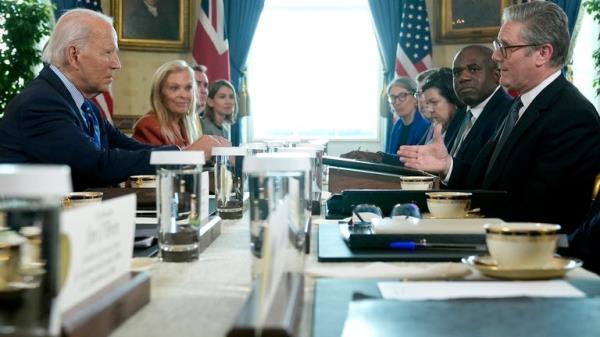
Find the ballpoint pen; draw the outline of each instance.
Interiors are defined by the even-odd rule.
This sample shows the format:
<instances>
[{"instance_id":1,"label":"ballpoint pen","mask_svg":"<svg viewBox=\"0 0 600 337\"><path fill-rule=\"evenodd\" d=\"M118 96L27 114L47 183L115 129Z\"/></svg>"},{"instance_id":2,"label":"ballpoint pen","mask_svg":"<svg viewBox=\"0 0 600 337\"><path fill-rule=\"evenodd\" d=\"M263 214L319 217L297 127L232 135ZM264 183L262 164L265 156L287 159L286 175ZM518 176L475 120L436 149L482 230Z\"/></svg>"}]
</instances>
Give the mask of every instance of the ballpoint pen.
<instances>
[{"instance_id":1,"label":"ballpoint pen","mask_svg":"<svg viewBox=\"0 0 600 337\"><path fill-rule=\"evenodd\" d=\"M486 250L486 246L483 244L472 244L450 243L429 243L424 239L417 242L413 241L401 241L393 242L389 243L389 248L394 249L412 251L419 249L434 249L457 250Z\"/></svg>"}]
</instances>

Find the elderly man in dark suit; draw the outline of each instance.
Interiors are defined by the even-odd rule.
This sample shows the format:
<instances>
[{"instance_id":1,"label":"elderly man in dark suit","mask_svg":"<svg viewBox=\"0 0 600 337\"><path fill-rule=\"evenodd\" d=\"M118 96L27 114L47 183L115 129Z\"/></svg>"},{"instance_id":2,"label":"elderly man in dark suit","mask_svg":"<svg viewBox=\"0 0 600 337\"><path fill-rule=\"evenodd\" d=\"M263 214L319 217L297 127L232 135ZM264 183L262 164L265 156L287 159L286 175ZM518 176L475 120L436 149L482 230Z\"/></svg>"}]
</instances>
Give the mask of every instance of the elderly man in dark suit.
<instances>
[{"instance_id":1,"label":"elderly man in dark suit","mask_svg":"<svg viewBox=\"0 0 600 337\"><path fill-rule=\"evenodd\" d=\"M75 9L64 14L57 23L43 54L43 60L46 65L37 77L17 96L8 105L5 115L0 121L0 163L41 163L66 164L71 167L74 189L81 190L91 187L105 186L123 181L130 175L154 173L155 169L149 163L150 152L157 148L139 143L129 138L100 117L99 110L88 100L100 93L106 91L113 79L113 73L122 67L117 54L117 38L111 19L100 13L83 9ZM204 136L185 150L202 150L209 159L213 145L228 144L225 140ZM159 149L178 150L177 146L168 146Z\"/></svg>"},{"instance_id":2,"label":"elderly man in dark suit","mask_svg":"<svg viewBox=\"0 0 600 337\"><path fill-rule=\"evenodd\" d=\"M588 207L594 179L600 168L600 117L591 103L570 83L560 74L569 49L569 38L566 15L558 6L550 2L531 2L508 7L504 12L502 26L494 43L493 59L500 65L500 84L519 93L497 134L484 146L472 165L454 166L452 158L440 143L440 131L436 131L436 142L429 146L401 148L399 153L406 166L440 173L449 179L449 186L453 188L476 188L507 191L509 199L503 206L502 218L508 221L536 221L562 224L564 232L569 233L582 223Z\"/></svg>"}]
</instances>

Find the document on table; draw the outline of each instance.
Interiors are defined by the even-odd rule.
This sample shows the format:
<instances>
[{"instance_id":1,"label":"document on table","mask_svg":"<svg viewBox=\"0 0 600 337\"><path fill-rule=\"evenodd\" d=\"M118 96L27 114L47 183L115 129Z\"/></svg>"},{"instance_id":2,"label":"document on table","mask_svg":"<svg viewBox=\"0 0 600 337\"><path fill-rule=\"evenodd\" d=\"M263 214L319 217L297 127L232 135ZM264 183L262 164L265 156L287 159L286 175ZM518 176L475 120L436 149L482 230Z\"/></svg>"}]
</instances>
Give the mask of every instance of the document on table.
<instances>
[{"instance_id":1,"label":"document on table","mask_svg":"<svg viewBox=\"0 0 600 337\"><path fill-rule=\"evenodd\" d=\"M552 280L550 281L463 281L441 282L379 282L378 286L383 298L387 299L406 300L440 300L464 298L495 298L518 297L586 297L585 293L579 290L566 281L558 280Z\"/></svg>"}]
</instances>

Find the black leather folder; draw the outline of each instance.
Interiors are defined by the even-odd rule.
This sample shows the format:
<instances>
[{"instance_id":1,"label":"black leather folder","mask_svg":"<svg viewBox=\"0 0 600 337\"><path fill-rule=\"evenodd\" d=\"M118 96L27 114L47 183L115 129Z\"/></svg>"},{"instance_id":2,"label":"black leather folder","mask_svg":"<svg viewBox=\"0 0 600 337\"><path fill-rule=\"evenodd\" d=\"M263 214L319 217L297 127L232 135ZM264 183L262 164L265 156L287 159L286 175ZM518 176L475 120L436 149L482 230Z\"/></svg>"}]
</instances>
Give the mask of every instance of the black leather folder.
<instances>
[{"instance_id":1,"label":"black leather folder","mask_svg":"<svg viewBox=\"0 0 600 337\"><path fill-rule=\"evenodd\" d=\"M391 165L379 163L374 163L332 156L323 156L323 164L335 167L367 171L382 173L387 173L400 175L417 176L430 176L430 174L423 171L406 168L402 166Z\"/></svg>"},{"instance_id":2,"label":"black leather folder","mask_svg":"<svg viewBox=\"0 0 600 337\"><path fill-rule=\"evenodd\" d=\"M393 206L399 203L415 203L423 213L428 210L426 200L426 192L432 192L434 191L387 190L365 189L350 189L342 192L341 196L337 195L333 195L327 203L327 211L326 218L331 219L338 219L350 216L355 205L366 203L370 204L374 204L380 207L385 216L389 216ZM502 206L507 197L507 192L503 191L477 190L459 190L462 192L472 192L471 208L480 208L480 213L487 217L498 217Z\"/></svg>"},{"instance_id":3,"label":"black leather folder","mask_svg":"<svg viewBox=\"0 0 600 337\"><path fill-rule=\"evenodd\" d=\"M600 280L569 280L568 282L585 293L589 297L581 298L537 298L469 299L430 301L406 301L382 300L377 285L377 280L318 279L315 285L312 337L355 336L366 336L365 331L369 332L368 336L401 336L428 337L432 336L461 337L481 336L492 337L520 336L537 337L554 337L575 336L580 337L597 336L600 329L600 321L597 316L600 309ZM351 329L343 330L346 323L362 323L363 330Z\"/></svg>"},{"instance_id":4,"label":"black leather folder","mask_svg":"<svg viewBox=\"0 0 600 337\"><path fill-rule=\"evenodd\" d=\"M464 257L475 254L481 254L483 251L465 250L431 250L425 249L412 251L408 251L385 249L368 249L371 247L363 247L363 249L350 249L341 232L338 224L329 224L323 223L319 225L318 236L318 262L355 262L378 261L438 262L459 261ZM442 238L438 235L432 235L431 239L440 242L449 242L483 244L485 239L481 236L465 235L449 235L448 238ZM369 244L377 245L381 244L387 240L398 239L398 241L405 240L416 240L418 236L392 236L390 235L380 239L376 237Z\"/></svg>"}]
</instances>

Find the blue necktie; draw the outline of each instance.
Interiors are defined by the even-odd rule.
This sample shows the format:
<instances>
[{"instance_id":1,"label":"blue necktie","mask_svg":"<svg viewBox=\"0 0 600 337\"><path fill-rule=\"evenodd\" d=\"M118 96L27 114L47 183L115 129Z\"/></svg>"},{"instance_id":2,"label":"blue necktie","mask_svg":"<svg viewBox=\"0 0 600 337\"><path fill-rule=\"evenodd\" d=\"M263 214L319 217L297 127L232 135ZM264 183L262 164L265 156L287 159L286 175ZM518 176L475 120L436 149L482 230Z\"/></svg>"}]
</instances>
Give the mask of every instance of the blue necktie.
<instances>
[{"instance_id":1,"label":"blue necktie","mask_svg":"<svg viewBox=\"0 0 600 337\"><path fill-rule=\"evenodd\" d=\"M85 100L81 107L85 117L87 125L87 131L88 135L92 138L94 143L99 150L101 147L100 135L99 124L98 120L95 115L93 109L92 104L89 100Z\"/></svg>"},{"instance_id":2,"label":"blue necktie","mask_svg":"<svg viewBox=\"0 0 600 337\"><path fill-rule=\"evenodd\" d=\"M486 173L486 177L488 175L492 167L504 145L518 120L518 113L523 104L519 96L513 103L505 120L503 129L498 141L497 142L488 165Z\"/></svg>"}]
</instances>

